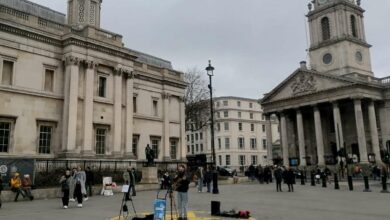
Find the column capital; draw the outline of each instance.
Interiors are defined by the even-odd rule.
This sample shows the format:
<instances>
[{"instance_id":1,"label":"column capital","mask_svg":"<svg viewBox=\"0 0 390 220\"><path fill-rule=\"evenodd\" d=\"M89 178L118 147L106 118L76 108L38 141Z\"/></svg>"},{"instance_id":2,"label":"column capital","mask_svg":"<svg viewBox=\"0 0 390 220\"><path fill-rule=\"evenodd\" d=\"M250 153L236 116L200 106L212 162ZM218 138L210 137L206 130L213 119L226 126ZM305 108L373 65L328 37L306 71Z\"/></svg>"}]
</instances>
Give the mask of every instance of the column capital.
<instances>
[{"instance_id":1,"label":"column capital","mask_svg":"<svg viewBox=\"0 0 390 220\"><path fill-rule=\"evenodd\" d=\"M89 60L85 60L84 63L88 69L95 69L99 64L97 61Z\"/></svg>"},{"instance_id":2,"label":"column capital","mask_svg":"<svg viewBox=\"0 0 390 220\"><path fill-rule=\"evenodd\" d=\"M162 95L162 99L169 99L171 96L172 95L166 92L163 92Z\"/></svg>"},{"instance_id":3,"label":"column capital","mask_svg":"<svg viewBox=\"0 0 390 220\"><path fill-rule=\"evenodd\" d=\"M125 68L121 66L117 66L119 67L114 67L114 75L118 75L120 76L124 75L129 78L133 78L134 76L134 74L132 70L130 69Z\"/></svg>"},{"instance_id":4,"label":"column capital","mask_svg":"<svg viewBox=\"0 0 390 220\"><path fill-rule=\"evenodd\" d=\"M64 59L66 67L67 66L71 65L75 65L77 66L81 63L82 59L72 55L68 55L70 56L66 56Z\"/></svg>"}]
</instances>

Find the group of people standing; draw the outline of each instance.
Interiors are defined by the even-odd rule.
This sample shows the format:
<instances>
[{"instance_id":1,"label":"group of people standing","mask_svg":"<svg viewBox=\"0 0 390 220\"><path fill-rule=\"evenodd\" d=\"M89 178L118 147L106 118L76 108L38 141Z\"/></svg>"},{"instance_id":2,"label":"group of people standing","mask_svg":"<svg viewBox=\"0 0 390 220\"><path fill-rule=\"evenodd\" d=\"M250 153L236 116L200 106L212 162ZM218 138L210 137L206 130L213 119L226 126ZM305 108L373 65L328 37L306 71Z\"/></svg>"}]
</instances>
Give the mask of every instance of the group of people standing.
<instances>
[{"instance_id":1,"label":"group of people standing","mask_svg":"<svg viewBox=\"0 0 390 220\"><path fill-rule=\"evenodd\" d=\"M274 174L276 182L276 186L277 192L282 192L282 181L284 181L284 183L288 185L288 191L290 192L294 192L294 185L296 181L295 180L295 174L292 168L290 167L288 168L279 166L274 170Z\"/></svg>"},{"instance_id":2,"label":"group of people standing","mask_svg":"<svg viewBox=\"0 0 390 220\"><path fill-rule=\"evenodd\" d=\"M69 207L69 201L75 202L77 199L77 207L82 208L83 206L83 202L88 200L87 188L90 196L92 195L93 178L93 173L88 166L87 171L83 171L79 165L78 167L73 169L72 171L68 169L66 170L64 175L60 178L60 182L62 195L62 200L63 208L66 209Z\"/></svg>"},{"instance_id":3,"label":"group of people standing","mask_svg":"<svg viewBox=\"0 0 390 220\"><path fill-rule=\"evenodd\" d=\"M205 185L207 189L207 193L209 193L211 192L212 174L213 176L211 168L207 168L206 171L201 165L196 171L194 174L194 181L197 185L198 192L201 193L203 192L203 186Z\"/></svg>"}]
</instances>

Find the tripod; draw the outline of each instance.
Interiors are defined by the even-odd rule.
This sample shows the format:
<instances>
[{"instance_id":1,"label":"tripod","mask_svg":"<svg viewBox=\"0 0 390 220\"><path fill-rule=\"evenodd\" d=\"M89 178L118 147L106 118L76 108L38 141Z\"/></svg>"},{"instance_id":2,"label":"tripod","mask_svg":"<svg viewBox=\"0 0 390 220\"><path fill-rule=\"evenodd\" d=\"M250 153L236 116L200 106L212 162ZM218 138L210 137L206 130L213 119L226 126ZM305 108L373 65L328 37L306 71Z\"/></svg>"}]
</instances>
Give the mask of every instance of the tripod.
<instances>
[{"instance_id":1,"label":"tripod","mask_svg":"<svg viewBox=\"0 0 390 220\"><path fill-rule=\"evenodd\" d=\"M136 210L133 202L132 195L130 193L130 187L128 191L129 192L123 192L124 195L123 196L120 210L119 215L119 219L117 220L121 220L121 215L123 218L123 220L127 220L129 215L129 213L127 203L127 194L129 194L129 201L131 201L132 206L135 216L137 216Z\"/></svg>"},{"instance_id":2,"label":"tripod","mask_svg":"<svg viewBox=\"0 0 390 220\"><path fill-rule=\"evenodd\" d=\"M173 209L175 209L176 217L178 214L177 209L174 197L173 190L171 185L170 183L164 197L164 199L166 202L169 195L170 206L170 210L171 220L173 220ZM166 219L166 208L164 211L164 219ZM159 195L160 191L158 191L157 198L159 198Z\"/></svg>"}]
</instances>

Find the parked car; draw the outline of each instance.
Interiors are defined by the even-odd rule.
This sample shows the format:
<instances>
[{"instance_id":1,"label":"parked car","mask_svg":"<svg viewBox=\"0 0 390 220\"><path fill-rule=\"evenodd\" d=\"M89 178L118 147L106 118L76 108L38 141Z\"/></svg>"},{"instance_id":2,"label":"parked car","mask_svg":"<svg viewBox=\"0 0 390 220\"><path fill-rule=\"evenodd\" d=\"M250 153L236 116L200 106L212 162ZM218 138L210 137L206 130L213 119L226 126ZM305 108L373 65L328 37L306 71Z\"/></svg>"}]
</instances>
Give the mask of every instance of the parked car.
<instances>
[{"instance_id":1,"label":"parked car","mask_svg":"<svg viewBox=\"0 0 390 220\"><path fill-rule=\"evenodd\" d=\"M217 170L220 176L231 176L231 177L237 174L236 170L234 169L233 169L226 167L219 167L218 165Z\"/></svg>"}]
</instances>

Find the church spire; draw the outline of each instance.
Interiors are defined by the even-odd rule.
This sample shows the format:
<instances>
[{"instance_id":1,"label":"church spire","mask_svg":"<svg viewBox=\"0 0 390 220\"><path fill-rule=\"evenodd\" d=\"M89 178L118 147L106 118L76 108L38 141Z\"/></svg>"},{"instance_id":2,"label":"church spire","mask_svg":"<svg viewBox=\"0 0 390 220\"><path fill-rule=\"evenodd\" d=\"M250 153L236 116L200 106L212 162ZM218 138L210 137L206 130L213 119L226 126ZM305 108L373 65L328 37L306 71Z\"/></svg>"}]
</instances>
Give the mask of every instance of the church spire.
<instances>
[{"instance_id":1,"label":"church spire","mask_svg":"<svg viewBox=\"0 0 390 220\"><path fill-rule=\"evenodd\" d=\"M100 15L102 0L68 0L68 24L72 26L75 26L81 28L87 25L89 25L94 26L99 28L100 26Z\"/></svg>"},{"instance_id":2,"label":"church spire","mask_svg":"<svg viewBox=\"0 0 390 220\"><path fill-rule=\"evenodd\" d=\"M362 1L358 0L314 0L309 3L309 11L307 15L309 23L310 43L309 54L312 68L318 71L338 75L343 75L351 73L358 73L366 75L373 75L371 67L370 53L369 49L371 46L366 41L364 22L364 9L360 7Z\"/></svg>"}]
</instances>

